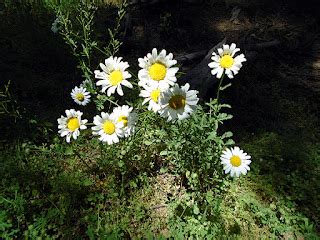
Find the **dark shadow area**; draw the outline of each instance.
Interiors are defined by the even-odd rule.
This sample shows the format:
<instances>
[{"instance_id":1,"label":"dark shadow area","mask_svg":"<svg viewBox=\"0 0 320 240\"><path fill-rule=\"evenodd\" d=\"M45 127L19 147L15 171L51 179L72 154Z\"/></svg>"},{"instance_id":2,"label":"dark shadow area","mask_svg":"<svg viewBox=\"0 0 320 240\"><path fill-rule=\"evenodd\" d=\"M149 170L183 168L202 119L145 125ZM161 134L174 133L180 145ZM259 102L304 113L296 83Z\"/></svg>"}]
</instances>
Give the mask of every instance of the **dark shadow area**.
<instances>
[{"instance_id":1,"label":"dark shadow area","mask_svg":"<svg viewBox=\"0 0 320 240\"><path fill-rule=\"evenodd\" d=\"M0 30L1 34L0 47L2 51L0 59L1 87L9 81L11 82L10 89L11 94L19 107L18 109L22 119L18 118L9 122L4 118L0 118L1 124L4 128L4 134L1 139L9 141L26 138L35 138L40 142L45 140L37 130L37 123L45 127L52 128L56 118L63 112L65 107L63 105L72 103L68 93L74 84L81 82L80 75L76 70L76 62L72 57L60 36L50 31L51 23L55 18L45 13L34 15L31 9L26 9L7 11L1 11L1 17Z\"/></svg>"}]
</instances>

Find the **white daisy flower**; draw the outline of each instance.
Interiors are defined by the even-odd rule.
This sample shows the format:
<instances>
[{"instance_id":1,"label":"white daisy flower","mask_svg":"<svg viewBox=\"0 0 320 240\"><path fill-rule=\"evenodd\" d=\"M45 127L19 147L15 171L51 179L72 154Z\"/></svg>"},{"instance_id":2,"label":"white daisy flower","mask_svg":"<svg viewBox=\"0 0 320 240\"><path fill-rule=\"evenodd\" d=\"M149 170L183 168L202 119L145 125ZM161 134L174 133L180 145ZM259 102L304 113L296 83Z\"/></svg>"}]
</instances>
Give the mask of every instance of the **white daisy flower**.
<instances>
[{"instance_id":1,"label":"white daisy flower","mask_svg":"<svg viewBox=\"0 0 320 240\"><path fill-rule=\"evenodd\" d=\"M178 84L176 84L171 88L161 94L160 99L160 104L161 108L159 112L162 117L169 118L166 120L171 121L177 119L181 120L189 117L190 114L196 109L199 99L197 96L198 91L194 90L189 90L190 85L187 83L180 88Z\"/></svg>"},{"instance_id":2,"label":"white daisy flower","mask_svg":"<svg viewBox=\"0 0 320 240\"><path fill-rule=\"evenodd\" d=\"M137 121L137 114L133 111L133 108L128 106L129 105L122 105L124 106L120 106L113 109L113 113L117 122L122 122L123 124L123 126L124 136L127 137L133 134L135 130L135 126Z\"/></svg>"},{"instance_id":3,"label":"white daisy flower","mask_svg":"<svg viewBox=\"0 0 320 240\"><path fill-rule=\"evenodd\" d=\"M149 102L148 109L150 111L157 112L159 111L161 107L159 103L159 99L161 94L162 93L167 89L162 89L156 84L151 84L150 86L148 85L143 85L144 90L141 90L140 94L138 95L145 98L142 103L142 105L147 104L145 103Z\"/></svg>"},{"instance_id":4,"label":"white daisy flower","mask_svg":"<svg viewBox=\"0 0 320 240\"><path fill-rule=\"evenodd\" d=\"M173 85L177 80L175 75L179 69L178 67L172 67L178 62L175 60L173 60L173 53L166 54L166 50L163 49L158 55L157 48L153 48L152 53L148 53L144 58L138 58L139 66L143 69L139 70L138 76L139 80L140 80L138 84L142 86L146 84L149 85L154 84L158 85L161 89L168 88Z\"/></svg>"},{"instance_id":5,"label":"white daisy flower","mask_svg":"<svg viewBox=\"0 0 320 240\"><path fill-rule=\"evenodd\" d=\"M87 88L81 87L77 87L77 86L72 90L71 95L71 96L76 103L83 106L87 105L90 101L91 95L90 97L90 93L85 89Z\"/></svg>"},{"instance_id":6,"label":"white daisy flower","mask_svg":"<svg viewBox=\"0 0 320 240\"><path fill-rule=\"evenodd\" d=\"M241 174L245 175L250 169L249 165L251 162L251 156L246 153L238 147L234 147L234 148L224 150L220 158L221 162L224 166L224 170L227 175L230 172L231 177L237 176L238 178Z\"/></svg>"},{"instance_id":7,"label":"white daisy flower","mask_svg":"<svg viewBox=\"0 0 320 240\"><path fill-rule=\"evenodd\" d=\"M95 126L92 127L93 135L100 135L99 140L103 142L107 142L107 144L111 145L111 144L119 142L119 138L120 138L124 136L123 127L123 122L118 122L115 115L102 112L100 117L99 115L98 115L94 117L94 121L93 122Z\"/></svg>"},{"instance_id":8,"label":"white daisy flower","mask_svg":"<svg viewBox=\"0 0 320 240\"><path fill-rule=\"evenodd\" d=\"M130 88L134 87L132 85L127 79L131 78L131 74L127 71L126 70L129 66L128 62L123 62L121 57L117 58L118 57L109 57L109 58L105 60L105 64L100 63L100 68L101 66L102 71L96 70L94 71L95 75L95 78L100 79L96 84L98 86L102 86L102 90L100 91L105 92L107 89L107 96L111 96L112 93L113 95L117 89L117 91L118 95L123 96L123 94L122 85Z\"/></svg>"},{"instance_id":9,"label":"white daisy flower","mask_svg":"<svg viewBox=\"0 0 320 240\"><path fill-rule=\"evenodd\" d=\"M60 137L66 137L66 141L69 143L72 136L75 141L80 134L80 130L86 129L87 127L85 124L89 121L85 119L81 120L82 112L74 110L75 109L65 110L66 116L66 117L61 115L61 117L57 119L58 125L58 129L61 129L57 132L62 136Z\"/></svg>"},{"instance_id":10,"label":"white daisy flower","mask_svg":"<svg viewBox=\"0 0 320 240\"><path fill-rule=\"evenodd\" d=\"M236 48L236 44L232 43L229 47L229 45L223 45L223 48L219 48L218 50L218 54L217 55L214 51L212 54L212 58L210 58L214 61L208 64L208 65L211 69L212 67L211 73L212 75L216 75L217 78L221 78L224 72L231 79L237 74L242 66L242 62L243 62L247 61L243 53L237 56L234 55L241 50L239 49L241 48Z\"/></svg>"}]
</instances>

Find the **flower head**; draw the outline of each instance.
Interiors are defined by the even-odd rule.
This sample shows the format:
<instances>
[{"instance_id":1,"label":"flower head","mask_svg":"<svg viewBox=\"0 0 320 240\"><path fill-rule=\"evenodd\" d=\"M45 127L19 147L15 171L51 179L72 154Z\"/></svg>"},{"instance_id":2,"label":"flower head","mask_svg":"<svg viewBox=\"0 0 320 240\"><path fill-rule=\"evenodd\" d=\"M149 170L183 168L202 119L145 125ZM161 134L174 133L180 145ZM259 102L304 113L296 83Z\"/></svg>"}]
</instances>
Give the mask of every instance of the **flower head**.
<instances>
[{"instance_id":1,"label":"flower head","mask_svg":"<svg viewBox=\"0 0 320 240\"><path fill-rule=\"evenodd\" d=\"M116 90L120 96L124 96L123 95L122 85L130 88L134 87L132 85L127 79L131 78L131 74L127 71L126 70L129 66L128 62L123 62L121 57L117 58L118 57L109 57L109 58L105 60L105 64L100 63L100 68L101 66L102 71L96 70L94 71L95 75L95 78L100 79L96 84L98 86L102 86L102 90L100 91L105 92L107 89L107 95L110 96L115 93Z\"/></svg>"},{"instance_id":2,"label":"flower head","mask_svg":"<svg viewBox=\"0 0 320 240\"><path fill-rule=\"evenodd\" d=\"M123 124L123 126L124 136L127 137L133 134L135 130L135 126L137 121L137 115L133 110L133 108L128 106L129 105L122 105L124 106L120 106L113 109L113 113L117 122L122 122Z\"/></svg>"},{"instance_id":3,"label":"flower head","mask_svg":"<svg viewBox=\"0 0 320 240\"><path fill-rule=\"evenodd\" d=\"M162 89L167 88L173 85L177 80L175 75L179 69L178 67L172 67L178 62L175 60L173 60L173 53L166 54L166 50L163 49L158 55L157 48L153 48L152 53L148 53L144 58L138 58L139 65L142 69L139 71L138 76L139 80L140 80L138 84L141 86L155 84Z\"/></svg>"},{"instance_id":4,"label":"flower head","mask_svg":"<svg viewBox=\"0 0 320 240\"><path fill-rule=\"evenodd\" d=\"M232 43L230 46L226 44L227 45L223 45L223 48L219 48L218 50L218 54L214 52L212 54L212 58L213 62L209 62L208 66L213 69L211 71L212 75L216 75L217 78L221 78L224 72L229 78L233 78L239 71L242 66L242 62L243 62L247 61L243 53L235 57L236 53L240 51L240 48L236 48L236 44Z\"/></svg>"},{"instance_id":5,"label":"flower head","mask_svg":"<svg viewBox=\"0 0 320 240\"><path fill-rule=\"evenodd\" d=\"M189 90L189 85L188 83L180 88L178 84L176 84L171 88L162 93L160 99L160 104L161 108L159 112L162 117L169 118L166 120L171 121L177 119L181 120L189 117L192 112L196 109L199 98L197 96L198 91L194 90Z\"/></svg>"},{"instance_id":6,"label":"flower head","mask_svg":"<svg viewBox=\"0 0 320 240\"><path fill-rule=\"evenodd\" d=\"M154 112L158 112L160 109L161 108L159 100L160 98L161 93L162 93L167 89L162 89L156 84L151 84L150 86L148 85L144 85L141 87L145 88L140 92L139 96L144 97L144 99L142 103L143 105L149 102L148 108L149 112L151 110Z\"/></svg>"},{"instance_id":7,"label":"flower head","mask_svg":"<svg viewBox=\"0 0 320 240\"><path fill-rule=\"evenodd\" d=\"M80 134L80 130L86 129L87 128L85 124L89 121L85 119L81 120L82 112L74 110L75 109L65 110L66 116L66 117L61 115L61 117L57 119L58 125L58 129L61 129L57 132L62 136L60 137L66 137L66 141L69 143L71 139L72 136L75 141Z\"/></svg>"},{"instance_id":8,"label":"flower head","mask_svg":"<svg viewBox=\"0 0 320 240\"><path fill-rule=\"evenodd\" d=\"M251 162L251 156L250 156L238 147L234 147L234 148L224 150L220 158L221 162L224 166L224 170L227 175L230 171L230 175L233 177L235 176L239 177L241 174L246 175L247 171L251 170L250 169L249 165Z\"/></svg>"},{"instance_id":9,"label":"flower head","mask_svg":"<svg viewBox=\"0 0 320 240\"><path fill-rule=\"evenodd\" d=\"M89 92L87 91L85 87L77 87L77 86L72 90L71 95L71 96L76 103L83 106L87 105L90 101L90 97L91 97Z\"/></svg>"},{"instance_id":10,"label":"flower head","mask_svg":"<svg viewBox=\"0 0 320 240\"><path fill-rule=\"evenodd\" d=\"M93 135L100 135L99 140L103 142L107 142L107 144L111 145L111 144L119 142L119 138L120 138L124 136L123 126L123 122L118 122L115 115L102 112L100 117L99 115L98 115L94 117L94 121L93 122L95 126L92 127Z\"/></svg>"}]
</instances>

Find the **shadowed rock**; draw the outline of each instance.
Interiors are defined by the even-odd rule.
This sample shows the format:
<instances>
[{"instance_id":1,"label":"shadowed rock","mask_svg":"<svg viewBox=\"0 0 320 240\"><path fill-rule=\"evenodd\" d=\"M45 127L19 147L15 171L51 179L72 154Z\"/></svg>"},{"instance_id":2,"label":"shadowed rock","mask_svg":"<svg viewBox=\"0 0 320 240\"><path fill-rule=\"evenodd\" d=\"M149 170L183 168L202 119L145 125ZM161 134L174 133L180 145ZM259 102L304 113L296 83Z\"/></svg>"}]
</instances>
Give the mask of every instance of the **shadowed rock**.
<instances>
[{"instance_id":1,"label":"shadowed rock","mask_svg":"<svg viewBox=\"0 0 320 240\"><path fill-rule=\"evenodd\" d=\"M195 89L199 91L199 97L202 98L206 96L207 94L208 89L214 85L218 80L216 77L211 74L211 70L208 65L212 60L211 59L212 53L217 50L217 49L222 47L222 45L226 43L226 39L223 39L222 41L217 44L210 50L209 51L202 61L195 67L189 71L186 75L182 76L178 81L180 85L184 85L185 83L189 83L191 88L191 89Z\"/></svg>"}]
</instances>

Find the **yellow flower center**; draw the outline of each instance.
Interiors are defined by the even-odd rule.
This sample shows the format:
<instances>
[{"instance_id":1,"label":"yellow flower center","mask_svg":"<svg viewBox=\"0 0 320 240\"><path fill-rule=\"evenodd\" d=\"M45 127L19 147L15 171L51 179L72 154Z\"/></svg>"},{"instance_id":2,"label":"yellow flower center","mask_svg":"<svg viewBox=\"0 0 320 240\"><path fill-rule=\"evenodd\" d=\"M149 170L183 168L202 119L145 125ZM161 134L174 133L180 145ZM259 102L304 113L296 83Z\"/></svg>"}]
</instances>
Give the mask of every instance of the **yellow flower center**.
<instances>
[{"instance_id":1,"label":"yellow flower center","mask_svg":"<svg viewBox=\"0 0 320 240\"><path fill-rule=\"evenodd\" d=\"M115 132L115 124L112 122L108 120L106 121L105 121L103 125L103 129L106 134L111 135Z\"/></svg>"},{"instance_id":2,"label":"yellow flower center","mask_svg":"<svg viewBox=\"0 0 320 240\"><path fill-rule=\"evenodd\" d=\"M156 89L154 90L150 93L150 96L151 98L154 102L158 103L158 99L160 95L160 89Z\"/></svg>"},{"instance_id":3,"label":"yellow flower center","mask_svg":"<svg viewBox=\"0 0 320 240\"><path fill-rule=\"evenodd\" d=\"M84 99L85 98L83 93L77 93L76 95L76 99L82 102Z\"/></svg>"},{"instance_id":4,"label":"yellow flower center","mask_svg":"<svg viewBox=\"0 0 320 240\"><path fill-rule=\"evenodd\" d=\"M180 95L175 95L171 97L169 101L169 106L173 109L177 110L178 109L184 108L184 107L186 103L186 98Z\"/></svg>"},{"instance_id":5,"label":"yellow flower center","mask_svg":"<svg viewBox=\"0 0 320 240\"><path fill-rule=\"evenodd\" d=\"M80 127L79 121L78 118L74 117L69 119L68 118L67 124L67 128L71 131L73 132L74 131Z\"/></svg>"},{"instance_id":6,"label":"yellow flower center","mask_svg":"<svg viewBox=\"0 0 320 240\"><path fill-rule=\"evenodd\" d=\"M165 65L161 63L154 63L149 69L149 75L152 79L156 81L160 81L164 79L166 75L167 71L167 69Z\"/></svg>"},{"instance_id":7,"label":"yellow flower center","mask_svg":"<svg viewBox=\"0 0 320 240\"><path fill-rule=\"evenodd\" d=\"M222 58L221 56L220 62L220 66L223 68L228 68L232 67L232 66L234 62L234 61L233 57L228 54L226 56L225 54Z\"/></svg>"},{"instance_id":8,"label":"yellow flower center","mask_svg":"<svg viewBox=\"0 0 320 240\"><path fill-rule=\"evenodd\" d=\"M122 115L123 116L121 116L118 118L118 122L123 122L125 128L128 124L128 120L127 116Z\"/></svg>"},{"instance_id":9,"label":"yellow flower center","mask_svg":"<svg viewBox=\"0 0 320 240\"><path fill-rule=\"evenodd\" d=\"M119 84L123 79L123 75L121 71L117 70L115 70L111 72L109 76L109 80L111 84L111 85L115 86Z\"/></svg>"},{"instance_id":10,"label":"yellow flower center","mask_svg":"<svg viewBox=\"0 0 320 240\"><path fill-rule=\"evenodd\" d=\"M239 167L241 164L241 160L239 156L235 155L233 155L230 160L230 163L235 167Z\"/></svg>"}]
</instances>

